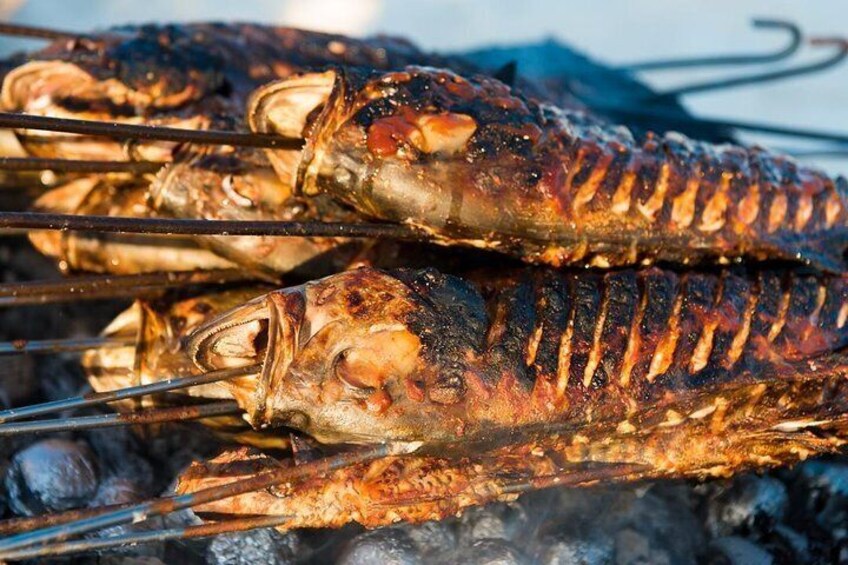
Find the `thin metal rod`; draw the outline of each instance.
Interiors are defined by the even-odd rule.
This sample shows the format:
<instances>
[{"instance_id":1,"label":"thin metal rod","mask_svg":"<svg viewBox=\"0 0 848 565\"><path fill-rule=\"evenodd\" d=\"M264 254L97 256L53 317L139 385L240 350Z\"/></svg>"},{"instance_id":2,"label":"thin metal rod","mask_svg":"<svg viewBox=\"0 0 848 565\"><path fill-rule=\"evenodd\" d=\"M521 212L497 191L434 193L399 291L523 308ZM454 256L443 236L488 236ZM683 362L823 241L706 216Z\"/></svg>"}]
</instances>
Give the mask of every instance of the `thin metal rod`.
<instances>
[{"instance_id":1,"label":"thin metal rod","mask_svg":"<svg viewBox=\"0 0 848 565\"><path fill-rule=\"evenodd\" d=\"M99 336L86 338L69 338L38 340L27 340L23 339L6 342L0 342L0 355L29 354L48 354L85 351L98 348L117 348L135 345L135 339L122 339L101 337Z\"/></svg>"},{"instance_id":2,"label":"thin metal rod","mask_svg":"<svg viewBox=\"0 0 848 565\"><path fill-rule=\"evenodd\" d=\"M221 485L199 490L193 493L151 500L127 508L66 524L24 533L0 540L0 559L8 559L8 552L48 542L60 542L80 534L128 523L136 523L150 518L260 490L283 483L293 485L308 478L325 475L336 470L388 456L409 454L417 450L421 443L415 442L372 445L293 467L283 467L263 472L248 478Z\"/></svg>"},{"instance_id":3,"label":"thin metal rod","mask_svg":"<svg viewBox=\"0 0 848 565\"><path fill-rule=\"evenodd\" d=\"M714 81L710 81L686 85L650 95L646 98L655 99L670 99L692 94L732 88L780 80L816 73L839 64L848 57L848 41L841 39L820 39L811 40L811 45L822 46L834 46L838 48L834 54L820 61L806 64L795 67L766 72L758 74L748 75Z\"/></svg>"},{"instance_id":4,"label":"thin metal rod","mask_svg":"<svg viewBox=\"0 0 848 565\"><path fill-rule=\"evenodd\" d=\"M402 239L422 240L428 237L425 233L410 226L397 224L328 222L314 221L262 221L206 220L166 218L139 218L8 211L1 211L0 216L0 229L35 229L60 230L179 235L285 236L308 237L388 237Z\"/></svg>"},{"instance_id":5,"label":"thin metal rod","mask_svg":"<svg viewBox=\"0 0 848 565\"><path fill-rule=\"evenodd\" d=\"M215 130L198 130L157 126L141 125L50 117L43 116L0 112L0 128L8 128L38 130L109 137L122 140L152 140L213 145L230 145L235 146L286 149L301 149L304 140L288 138L279 135Z\"/></svg>"},{"instance_id":6,"label":"thin metal rod","mask_svg":"<svg viewBox=\"0 0 848 565\"><path fill-rule=\"evenodd\" d=\"M526 479L511 480L501 486L502 492L518 494L534 490L556 486L578 486L588 483L598 483L605 484L626 479L631 479L650 470L650 466L642 464L622 462L624 463L604 463L587 468L568 469L562 472L544 476L536 476Z\"/></svg>"},{"instance_id":7,"label":"thin metal rod","mask_svg":"<svg viewBox=\"0 0 848 565\"><path fill-rule=\"evenodd\" d=\"M133 532L105 538L91 538L62 543L42 545L9 552L7 558L12 560L29 559L40 557L66 555L85 552L98 551L117 547L173 540L186 540L254 529L281 526L290 520L291 516L265 516L234 519L205 524L201 524L178 528L139 532Z\"/></svg>"},{"instance_id":8,"label":"thin metal rod","mask_svg":"<svg viewBox=\"0 0 848 565\"><path fill-rule=\"evenodd\" d=\"M67 39L69 40L81 38L80 34L65 31L25 25L6 23L0 23L0 35L50 40L56 40Z\"/></svg>"},{"instance_id":9,"label":"thin metal rod","mask_svg":"<svg viewBox=\"0 0 848 565\"><path fill-rule=\"evenodd\" d=\"M47 514L28 517L17 517L0 520L0 536L3 536L70 522L84 518L98 515L107 512L126 508L135 503L128 502L126 503L112 504L91 508L80 508Z\"/></svg>"},{"instance_id":10,"label":"thin metal rod","mask_svg":"<svg viewBox=\"0 0 848 565\"><path fill-rule=\"evenodd\" d=\"M0 157L0 171L37 171L48 170L63 173L82 173L86 174L105 173L122 173L137 174L154 173L160 170L166 163L149 161L119 161L85 160L19 157Z\"/></svg>"},{"instance_id":11,"label":"thin metal rod","mask_svg":"<svg viewBox=\"0 0 848 565\"><path fill-rule=\"evenodd\" d=\"M234 269L222 269L218 270L174 272L126 275L102 275L70 278L58 281L32 281L0 284L0 307L53 303L60 302L141 296L176 288L199 285L219 284L253 280L249 273Z\"/></svg>"},{"instance_id":12,"label":"thin metal rod","mask_svg":"<svg viewBox=\"0 0 848 565\"><path fill-rule=\"evenodd\" d=\"M222 401L213 403L153 409L144 409L134 412L102 414L90 416L42 420L5 424L0 425L0 437L34 433L73 431L102 428L160 423L199 419L216 416L237 414L242 412L236 401Z\"/></svg>"},{"instance_id":13,"label":"thin metal rod","mask_svg":"<svg viewBox=\"0 0 848 565\"><path fill-rule=\"evenodd\" d=\"M258 374L262 365L253 365L247 367L223 369L194 376L164 380L144 385L78 396L60 400L0 411L0 423L4 423L72 409L103 404L115 401L191 387L214 382Z\"/></svg>"},{"instance_id":14,"label":"thin metal rod","mask_svg":"<svg viewBox=\"0 0 848 565\"><path fill-rule=\"evenodd\" d=\"M758 132L790 137L794 137L842 143L848 143L848 134L844 134L810 129L737 120L695 117L690 117L672 113L657 109L635 109L612 105L598 104L591 107L596 110L613 116L643 123L657 129L656 124L661 123L665 126L709 126Z\"/></svg>"},{"instance_id":15,"label":"thin metal rod","mask_svg":"<svg viewBox=\"0 0 848 565\"><path fill-rule=\"evenodd\" d=\"M844 158L848 157L848 146L842 147L835 147L812 149L804 149L782 148L777 149L777 151L799 158Z\"/></svg>"},{"instance_id":16,"label":"thin metal rod","mask_svg":"<svg viewBox=\"0 0 848 565\"><path fill-rule=\"evenodd\" d=\"M789 57L798 51L801 45L803 36L799 27L793 23L785 21L759 18L752 20L752 25L755 29L770 30L779 30L787 32L788 41L786 46L771 53L726 55L717 56L649 61L629 64L619 67L619 70L630 71L661 71L693 67L758 64L776 62Z\"/></svg>"},{"instance_id":17,"label":"thin metal rod","mask_svg":"<svg viewBox=\"0 0 848 565\"><path fill-rule=\"evenodd\" d=\"M105 538L93 538L57 544L47 544L11 552L7 554L7 559L29 559L37 557L66 555L76 553L114 548L124 546L173 540L184 540L252 529L285 525L293 517L284 515L237 518L210 523L179 528L140 532L133 532ZM601 479L610 480L618 480L629 477L645 470L646 466L623 463L606 465L600 469L570 469L564 472L548 476L536 477L528 480L510 481L501 486L504 492L521 493L531 490L553 486L575 486Z\"/></svg>"}]
</instances>

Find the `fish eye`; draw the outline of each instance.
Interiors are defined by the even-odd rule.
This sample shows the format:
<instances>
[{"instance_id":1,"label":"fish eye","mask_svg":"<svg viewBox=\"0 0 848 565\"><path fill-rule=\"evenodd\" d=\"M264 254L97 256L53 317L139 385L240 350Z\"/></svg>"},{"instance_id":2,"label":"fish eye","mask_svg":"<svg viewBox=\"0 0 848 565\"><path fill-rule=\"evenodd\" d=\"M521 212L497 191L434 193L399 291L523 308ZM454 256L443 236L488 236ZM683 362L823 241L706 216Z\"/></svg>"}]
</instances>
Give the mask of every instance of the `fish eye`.
<instances>
[{"instance_id":1,"label":"fish eye","mask_svg":"<svg viewBox=\"0 0 848 565\"><path fill-rule=\"evenodd\" d=\"M335 376L346 385L358 391L365 392L373 392L374 388L362 378L364 375L361 370L361 363L356 362L357 356L352 348L348 348L338 353L333 362L333 368Z\"/></svg>"}]
</instances>

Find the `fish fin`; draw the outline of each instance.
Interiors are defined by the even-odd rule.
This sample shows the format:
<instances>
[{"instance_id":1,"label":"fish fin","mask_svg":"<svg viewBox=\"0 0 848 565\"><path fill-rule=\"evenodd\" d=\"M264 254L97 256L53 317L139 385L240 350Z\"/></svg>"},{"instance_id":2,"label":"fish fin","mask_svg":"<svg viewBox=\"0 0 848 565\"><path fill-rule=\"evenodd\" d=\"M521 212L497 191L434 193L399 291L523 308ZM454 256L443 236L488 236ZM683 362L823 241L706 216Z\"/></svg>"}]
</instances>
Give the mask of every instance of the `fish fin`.
<instances>
[{"instance_id":1,"label":"fish fin","mask_svg":"<svg viewBox=\"0 0 848 565\"><path fill-rule=\"evenodd\" d=\"M517 79L517 61L511 61L506 63L492 73L492 76L498 80L511 87L514 87Z\"/></svg>"}]
</instances>

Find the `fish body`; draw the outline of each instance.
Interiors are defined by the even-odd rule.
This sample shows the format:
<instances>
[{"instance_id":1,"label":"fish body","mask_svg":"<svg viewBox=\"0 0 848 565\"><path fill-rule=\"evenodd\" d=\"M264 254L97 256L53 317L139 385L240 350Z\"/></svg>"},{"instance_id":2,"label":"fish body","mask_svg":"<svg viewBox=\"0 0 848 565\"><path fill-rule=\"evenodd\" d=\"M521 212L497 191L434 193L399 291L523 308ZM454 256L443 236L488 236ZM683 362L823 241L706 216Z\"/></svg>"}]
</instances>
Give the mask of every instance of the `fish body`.
<instances>
[{"instance_id":1,"label":"fish body","mask_svg":"<svg viewBox=\"0 0 848 565\"><path fill-rule=\"evenodd\" d=\"M582 111L558 107L523 96L492 77L461 75L447 70L411 67L398 72L382 73L340 69L296 77L263 87L254 95L249 117L254 131L304 137L304 150L267 150L278 174L290 179L297 168L295 186L305 194L328 193L367 216L421 227L446 244L463 243L507 252L533 262L554 265L583 264L604 267L660 260L686 264L740 259L800 261L834 272L843 271L848 215L848 180L835 178L763 149L698 142L676 133L633 135L627 127L611 124Z\"/></svg>"}]
</instances>

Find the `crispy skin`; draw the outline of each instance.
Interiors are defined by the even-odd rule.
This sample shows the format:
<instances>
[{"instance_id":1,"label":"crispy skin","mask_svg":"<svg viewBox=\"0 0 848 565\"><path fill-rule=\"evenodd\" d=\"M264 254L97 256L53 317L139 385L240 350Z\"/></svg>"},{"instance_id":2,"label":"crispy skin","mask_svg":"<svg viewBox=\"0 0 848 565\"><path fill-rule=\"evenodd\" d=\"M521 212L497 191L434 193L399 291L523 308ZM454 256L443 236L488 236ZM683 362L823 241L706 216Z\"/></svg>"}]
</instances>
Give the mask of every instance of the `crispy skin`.
<instances>
[{"instance_id":1,"label":"crispy skin","mask_svg":"<svg viewBox=\"0 0 848 565\"><path fill-rule=\"evenodd\" d=\"M2 110L42 115L199 129L242 129L247 97L256 88L267 82L328 65L357 66L378 69L400 68L409 64L427 64L469 69L462 61L425 53L403 40L384 37L361 39L280 27L245 24L198 23L188 24L124 26L88 35L77 41L59 40L14 62L4 76L0 102ZM128 149L123 142L79 136L30 131L16 133L29 154L44 157L91 159L127 159ZM169 160L174 143L139 143L130 148L133 155L152 160Z\"/></svg>"},{"instance_id":2,"label":"crispy skin","mask_svg":"<svg viewBox=\"0 0 848 565\"><path fill-rule=\"evenodd\" d=\"M29 64L66 63L76 67L96 81L122 87L125 98L112 100L113 106L99 109L117 114L137 114L139 105L150 112L175 110L187 104L213 98L230 99L242 114L244 101L252 90L269 81L289 76L294 72L331 65L365 67L379 69L400 68L409 64L447 65L467 69L469 65L456 59L425 53L405 40L383 36L363 39L290 28L241 23L231 24L197 23L135 26L123 26L88 35L78 41L55 41L45 48L27 55L24 60ZM84 109L86 98L69 96L56 102L73 110Z\"/></svg>"},{"instance_id":3,"label":"crispy skin","mask_svg":"<svg viewBox=\"0 0 848 565\"><path fill-rule=\"evenodd\" d=\"M358 269L272 293L207 321L187 342L194 361L208 371L242 363L264 363L263 374L231 389L255 426L291 426L326 443L367 443L391 440L436 442L485 438L495 430L552 424L581 426L606 422L621 426L647 409L664 407L682 413L701 409L731 388L762 385L772 390L787 381L843 365L844 348L848 345L848 278L791 271L678 272L653 268L608 273L529 268L512 271L481 271L462 279L435 271ZM226 353L239 331L267 327L269 348L261 356ZM821 402L823 407L843 415L845 398L841 395Z\"/></svg>"},{"instance_id":4,"label":"crispy skin","mask_svg":"<svg viewBox=\"0 0 848 565\"><path fill-rule=\"evenodd\" d=\"M433 231L449 243L461 241L508 251L529 260L551 264L587 263L599 266L636 263L644 259L660 259L686 263L732 257L801 260L832 271L843 271L848 213L848 183L762 149L700 143L673 133L635 138L625 127L610 125L578 111L563 110L529 99L488 77L467 78L446 70L412 67L402 72L370 73L338 70L326 107L312 126L300 170L301 185L306 193L327 192L355 206L361 212L387 220L412 223Z\"/></svg>"},{"instance_id":5,"label":"crispy skin","mask_svg":"<svg viewBox=\"0 0 848 565\"><path fill-rule=\"evenodd\" d=\"M157 99L152 103L166 107L226 92L243 100L256 86L303 69L335 65L381 69L398 68L410 64L448 65L467 69L471 66L456 59L423 52L409 41L397 37L381 36L361 39L313 31L248 23L191 23L118 27L88 35L76 42L58 41L26 57L32 61L50 60L68 62L78 66L102 81L117 79L133 90Z\"/></svg>"},{"instance_id":6,"label":"crispy skin","mask_svg":"<svg viewBox=\"0 0 848 565\"><path fill-rule=\"evenodd\" d=\"M353 521L373 528L401 521L419 522L449 517L469 506L514 498L525 491L547 487L645 479L726 476L742 471L784 465L842 449L848 439L848 364L842 352L848 338L845 278L783 272L682 274L654 269L605 274L567 274L529 269L509 276L480 273L475 279L482 296L470 297L467 283L434 272L393 274L413 291L407 327L430 330L419 334L428 362L453 369L462 364L465 392L461 401L441 406L443 413L426 424L424 453L403 458L388 458L288 485L201 506L197 511L232 516L271 515L291 517L282 528L337 527ZM273 466L293 464L243 449L194 466L179 479L178 492L185 493L243 478ZM351 290L363 295L371 277L375 288L388 288L385 272L360 271ZM466 429L457 437L438 437L432 430L453 419L464 419ZM396 408L418 414L429 411L422 394L411 405L407 398L395 398ZM490 321L482 325L473 321L475 307L491 313ZM359 315L374 323L363 303L355 302ZM455 308L460 296L470 312L461 317ZM303 373L296 375L302 387L311 386ZM336 288L345 304L352 295Z\"/></svg>"},{"instance_id":7,"label":"crispy skin","mask_svg":"<svg viewBox=\"0 0 848 565\"><path fill-rule=\"evenodd\" d=\"M841 276L814 275L788 271L682 272L651 268L607 273L562 273L545 269L528 269L509 275L482 272L473 277L490 317L484 326L463 325L462 338L447 339L450 334L424 332L435 324L422 315L423 307L412 314L407 324L428 344L427 353L438 367L461 365L464 399L445 407L445 417L456 416L464 435L486 434L487 428L542 424L549 422L623 421L651 407L671 406L735 387L766 383L768 387L811 371L815 365L842 364L842 350L848 343L848 279ZM428 304L441 300L430 289L436 286L419 275L410 283ZM841 414L841 403L833 408Z\"/></svg>"},{"instance_id":8,"label":"crispy skin","mask_svg":"<svg viewBox=\"0 0 848 565\"><path fill-rule=\"evenodd\" d=\"M286 28L244 24L190 24L115 28L77 41L59 41L29 55L5 76L0 103L5 110L37 114L189 128L241 129L248 94L261 84L329 64L384 69L402 67L412 62L468 68L464 62L423 52L403 40L382 37L363 40ZM141 217L161 215L195 219L351 221L357 217L327 201L308 202L291 198L291 183L277 181L261 151L200 148L173 154L174 144L158 142L129 144L93 137L31 131L17 132L29 154L70 159L145 159L178 162L150 183L149 176L110 175L91 192L76 181L41 199L37 207L44 211ZM234 237L162 238L76 234L54 236L37 234L37 245L72 269L119 273L241 266L266 279L294 271L308 277L339 271L374 242L333 239ZM68 197L85 202L77 207L66 206ZM120 184L132 195L112 194ZM150 200L144 189L150 184Z\"/></svg>"},{"instance_id":9,"label":"crispy skin","mask_svg":"<svg viewBox=\"0 0 848 565\"><path fill-rule=\"evenodd\" d=\"M426 53L405 40L383 36L361 39L289 28L246 24L197 23L159 25L125 26L87 35L76 41L59 40L7 65L13 67L4 76L1 103L4 110L135 123L162 124L196 128L215 127L240 127L248 96L256 88L268 82L330 65L384 69L398 69L410 64L446 66L469 72L473 67L459 59ZM84 147L78 138L29 133L23 138L27 149L38 155L62 157L78 156L103 157L120 149L120 145L99 140L100 152L95 154L93 144Z\"/></svg>"},{"instance_id":10,"label":"crispy skin","mask_svg":"<svg viewBox=\"0 0 848 565\"><path fill-rule=\"evenodd\" d=\"M647 409L628 426L586 422L550 435L487 451L472 443L456 456L415 456L385 459L319 476L300 484L253 493L198 507L201 516L208 512L221 516L279 515L291 518L281 529L309 527L339 527L352 521L375 528L401 521L420 522L453 516L467 507L498 500L514 500L521 492L554 486L577 486L644 479L725 476L741 471L783 465L840 449L848 438L848 422L845 418L846 381L845 366L831 373L799 375L799 379L732 387L696 402L676 406L682 412L661 408ZM177 492L185 493L247 477L282 463L246 449L225 453L210 462L194 464L179 480Z\"/></svg>"}]
</instances>

